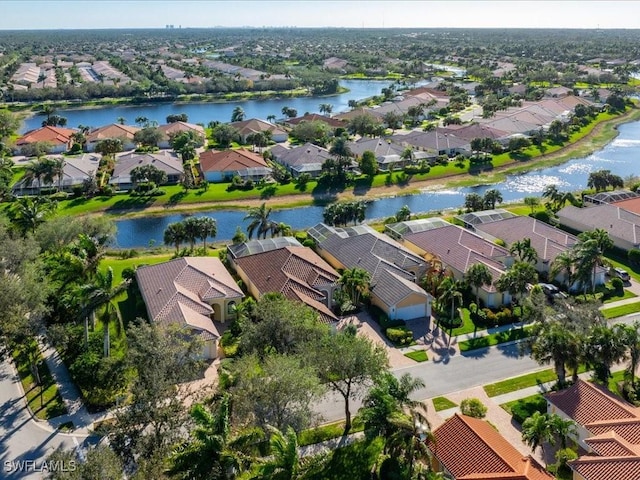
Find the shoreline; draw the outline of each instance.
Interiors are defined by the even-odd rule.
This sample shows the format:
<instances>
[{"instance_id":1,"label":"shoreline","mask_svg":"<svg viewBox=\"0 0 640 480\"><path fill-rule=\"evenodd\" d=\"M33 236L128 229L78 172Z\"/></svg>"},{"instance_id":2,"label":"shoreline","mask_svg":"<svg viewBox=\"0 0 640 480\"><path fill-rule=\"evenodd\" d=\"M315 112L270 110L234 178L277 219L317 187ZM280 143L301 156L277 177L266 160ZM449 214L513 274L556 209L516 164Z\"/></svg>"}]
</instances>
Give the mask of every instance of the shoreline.
<instances>
[{"instance_id":1,"label":"shoreline","mask_svg":"<svg viewBox=\"0 0 640 480\"><path fill-rule=\"evenodd\" d=\"M397 185L373 187L364 195L355 195L353 191L336 193L332 196L326 196L326 200L332 199L336 201L357 200L374 201L381 198L419 194L423 192L449 188L460 188L464 186L494 184L501 182L507 175L527 172L558 165L583 156L587 156L602 149L619 135L618 126L640 120L640 109L635 108L623 115L596 125L587 135L575 142L555 152L537 157L531 164L516 161L496 168L487 173L476 175L461 173L430 179L412 182L407 185ZM143 210L123 210L108 212L108 215L124 219L160 216L174 212L193 213L205 210L239 210L258 206L265 202L270 207L276 210L316 205L322 201L323 197L315 197L308 193L277 196L268 199L255 198L247 199L237 199L232 202L206 202L167 206L151 206ZM102 210L91 214L105 214Z\"/></svg>"}]
</instances>

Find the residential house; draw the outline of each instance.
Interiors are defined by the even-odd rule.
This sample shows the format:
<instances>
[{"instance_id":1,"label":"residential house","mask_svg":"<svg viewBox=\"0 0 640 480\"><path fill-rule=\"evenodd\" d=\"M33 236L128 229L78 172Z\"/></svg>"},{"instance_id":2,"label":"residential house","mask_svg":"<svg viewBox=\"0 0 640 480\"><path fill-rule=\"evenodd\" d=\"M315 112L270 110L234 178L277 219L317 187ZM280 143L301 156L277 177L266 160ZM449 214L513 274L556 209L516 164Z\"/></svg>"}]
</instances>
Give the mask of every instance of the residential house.
<instances>
[{"instance_id":1,"label":"residential house","mask_svg":"<svg viewBox=\"0 0 640 480\"><path fill-rule=\"evenodd\" d=\"M618 397L603 387L580 379L578 382L564 390L545 394L548 412L557 414L566 419L570 419L577 423L577 442L587 453L581 456L577 460L569 462L575 480L592 480L633 479L640 478L640 409Z\"/></svg>"},{"instance_id":2,"label":"residential house","mask_svg":"<svg viewBox=\"0 0 640 480\"><path fill-rule=\"evenodd\" d=\"M163 133L163 140L157 145L161 149L166 149L170 148L170 138L182 132L189 131L194 132L201 140L203 145L206 138L205 130L203 126L180 121L162 125L157 128Z\"/></svg>"},{"instance_id":3,"label":"residential house","mask_svg":"<svg viewBox=\"0 0 640 480\"><path fill-rule=\"evenodd\" d=\"M249 143L248 138L255 133L264 132L271 132L271 138L274 142L279 143L286 142L288 139L288 133L278 126L262 120L253 118L253 119L229 123L238 131L242 143Z\"/></svg>"},{"instance_id":4,"label":"residential house","mask_svg":"<svg viewBox=\"0 0 640 480\"><path fill-rule=\"evenodd\" d=\"M442 129L443 133L448 133L454 135L458 138L470 142L477 138L483 139L485 138L489 138L505 146L509 143L510 133L505 131L499 130L486 125L475 123L471 124L459 125L450 125Z\"/></svg>"},{"instance_id":5,"label":"residential house","mask_svg":"<svg viewBox=\"0 0 640 480\"><path fill-rule=\"evenodd\" d=\"M387 171L394 168L402 168L407 165L413 163L410 158L403 158L403 154L406 148L399 144L383 138L372 138L364 137L354 142L347 142L351 151L357 158L361 158L365 151L370 151L374 153L379 170L383 171Z\"/></svg>"},{"instance_id":6,"label":"residential house","mask_svg":"<svg viewBox=\"0 0 640 480\"><path fill-rule=\"evenodd\" d=\"M565 97L573 94L573 89L567 87L561 86L553 87L545 90L545 95L552 98Z\"/></svg>"},{"instance_id":7,"label":"residential house","mask_svg":"<svg viewBox=\"0 0 640 480\"><path fill-rule=\"evenodd\" d=\"M15 145L19 151L26 146L37 143L45 143L49 145L50 149L50 153L62 153L70 149L73 143L73 135L77 130L52 126L45 126L25 133L22 137L17 139Z\"/></svg>"},{"instance_id":8,"label":"residential house","mask_svg":"<svg viewBox=\"0 0 640 480\"><path fill-rule=\"evenodd\" d=\"M583 196L583 202L586 206L590 206L604 204L615 204L615 206L620 207L635 213L640 213L640 202L633 200L640 197L639 193L627 190L616 190L614 191L605 191Z\"/></svg>"},{"instance_id":9,"label":"residential house","mask_svg":"<svg viewBox=\"0 0 640 480\"><path fill-rule=\"evenodd\" d=\"M200 154L200 168L205 179L209 182L220 182L229 180L236 175L240 177L244 180L249 180L257 181L270 175L272 170L267 164L261 155L242 149L237 150L227 150L221 151L207 150Z\"/></svg>"},{"instance_id":10,"label":"residential house","mask_svg":"<svg viewBox=\"0 0 640 480\"><path fill-rule=\"evenodd\" d=\"M95 175L99 167L101 156L96 154L85 154L78 156L71 156L67 157L57 156L51 156L48 158L57 159L63 161L63 174L62 179L54 178L52 182L40 184L39 180L35 179L30 183L23 179L18 182L13 186L12 190L15 195L23 195L36 194L40 192L41 188L58 188L59 185L62 191L71 192L74 186L82 185L84 181Z\"/></svg>"},{"instance_id":11,"label":"residential house","mask_svg":"<svg viewBox=\"0 0 640 480\"><path fill-rule=\"evenodd\" d=\"M225 322L235 317L235 305L242 301L244 294L222 263L217 257L183 257L159 264L139 267L136 272L136 279L150 320L162 326L174 324L187 327L204 341L203 358L214 359L217 355L217 344L220 334L214 322Z\"/></svg>"},{"instance_id":12,"label":"residential house","mask_svg":"<svg viewBox=\"0 0 640 480\"><path fill-rule=\"evenodd\" d=\"M259 240L253 240L237 245L227 246L231 265L254 298L261 298L265 293L274 292L282 293L288 299L306 304L317 312L321 320L334 325L338 320L332 309L334 295L339 277L339 273L312 250L303 246L293 236Z\"/></svg>"},{"instance_id":13,"label":"residential house","mask_svg":"<svg viewBox=\"0 0 640 480\"><path fill-rule=\"evenodd\" d=\"M280 145L275 145L270 151L274 161L284 166L291 172L292 176L297 177L303 173L307 173L313 178L318 177L322 172L322 166L325 161L332 157L328 150L311 143L292 148L288 148Z\"/></svg>"},{"instance_id":14,"label":"residential house","mask_svg":"<svg viewBox=\"0 0 640 480\"><path fill-rule=\"evenodd\" d=\"M342 228L330 227L321 222L309 230L308 234L316 243L318 253L331 265L337 269L361 268L369 273L371 278L370 292L372 304L380 308L392 319L408 319L424 317L431 318L431 296L415 283L425 274L427 266L424 260L391 238L365 225Z\"/></svg>"},{"instance_id":15,"label":"residential house","mask_svg":"<svg viewBox=\"0 0 640 480\"><path fill-rule=\"evenodd\" d=\"M135 126L115 124L110 124L90 131L86 136L85 150L88 152L94 152L97 144L101 141L107 139L120 139L124 151L128 150L132 150L136 148L136 143L134 139L135 133L141 129Z\"/></svg>"},{"instance_id":16,"label":"residential house","mask_svg":"<svg viewBox=\"0 0 640 480\"><path fill-rule=\"evenodd\" d=\"M413 220L387 225L386 229L392 237L397 238L410 250L431 263L439 262L452 273L457 280L463 280L466 272L473 264L480 263L486 266L492 278L491 283L478 288L478 295L486 307L494 308L511 302L511 298L508 292L501 292L495 288L495 283L513 263L513 259L507 250L459 226L451 224L439 218L427 219Z\"/></svg>"},{"instance_id":17,"label":"residential house","mask_svg":"<svg viewBox=\"0 0 640 480\"><path fill-rule=\"evenodd\" d=\"M326 124L333 129L347 126L346 123L336 118L330 117L324 115L312 113L310 115L309 113L302 116L289 119L285 120L285 124L291 127L297 126L301 123L306 122L321 122Z\"/></svg>"},{"instance_id":18,"label":"residential house","mask_svg":"<svg viewBox=\"0 0 640 480\"><path fill-rule=\"evenodd\" d=\"M640 214L629 211L614 204L603 204L590 207L580 208L573 206L566 206L557 212L559 223L574 230L581 232L593 230L598 228L606 230L609 234L615 246L624 250L640 247Z\"/></svg>"},{"instance_id":19,"label":"residential house","mask_svg":"<svg viewBox=\"0 0 640 480\"><path fill-rule=\"evenodd\" d=\"M122 154L117 156L114 171L109 182L119 190L128 190L134 188L131 178L131 172L134 168L147 165L151 165L167 174L167 184L175 184L179 182L183 174L183 169L182 160L173 152L167 150L163 150L156 153L137 153L133 152Z\"/></svg>"},{"instance_id":20,"label":"residential house","mask_svg":"<svg viewBox=\"0 0 640 480\"><path fill-rule=\"evenodd\" d=\"M405 147L412 147L429 153L435 156L444 155L452 157L458 154L471 155L470 141L459 137L446 130L438 128L430 131L412 131L407 134L397 134L390 137L390 140Z\"/></svg>"},{"instance_id":21,"label":"residential house","mask_svg":"<svg viewBox=\"0 0 640 480\"><path fill-rule=\"evenodd\" d=\"M530 455L524 456L501 435L494 426L485 421L456 413L433 431L433 440L427 442L431 457L433 471L443 472L446 478L454 480L506 479L513 480L551 480L556 478L549 473Z\"/></svg>"},{"instance_id":22,"label":"residential house","mask_svg":"<svg viewBox=\"0 0 640 480\"><path fill-rule=\"evenodd\" d=\"M326 59L323 63L323 67L328 70L332 70L341 71L348 65L348 61L337 57L331 57Z\"/></svg>"}]
</instances>

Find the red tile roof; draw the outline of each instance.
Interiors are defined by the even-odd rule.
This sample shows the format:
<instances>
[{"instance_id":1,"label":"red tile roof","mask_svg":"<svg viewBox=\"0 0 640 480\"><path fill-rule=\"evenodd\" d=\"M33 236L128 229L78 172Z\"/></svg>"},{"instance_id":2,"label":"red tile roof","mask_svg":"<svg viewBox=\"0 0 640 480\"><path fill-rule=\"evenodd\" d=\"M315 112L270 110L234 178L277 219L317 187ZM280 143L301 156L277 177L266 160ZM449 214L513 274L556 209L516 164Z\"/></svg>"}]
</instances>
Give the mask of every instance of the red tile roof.
<instances>
[{"instance_id":1,"label":"red tile roof","mask_svg":"<svg viewBox=\"0 0 640 480\"><path fill-rule=\"evenodd\" d=\"M579 379L575 384L564 390L547 394L546 400L581 425L586 426L598 422L614 420L635 419L640 419L639 409L621 399L602 387Z\"/></svg>"},{"instance_id":2,"label":"red tile roof","mask_svg":"<svg viewBox=\"0 0 640 480\"><path fill-rule=\"evenodd\" d=\"M238 150L227 150L221 151L207 150L200 155L200 163L201 167L204 172L217 171L233 172L250 168L264 168L268 166L262 156L243 149Z\"/></svg>"},{"instance_id":3,"label":"red tile roof","mask_svg":"<svg viewBox=\"0 0 640 480\"><path fill-rule=\"evenodd\" d=\"M39 142L48 142L55 145L68 144L71 140L72 135L76 132L76 130L50 126L43 126L45 127L30 131L16 141L17 146Z\"/></svg>"},{"instance_id":4,"label":"red tile roof","mask_svg":"<svg viewBox=\"0 0 640 480\"><path fill-rule=\"evenodd\" d=\"M635 480L640 479L640 456L626 457L606 457L608 458L583 456L577 460L570 463L571 468L581 476L584 480Z\"/></svg>"},{"instance_id":5,"label":"red tile roof","mask_svg":"<svg viewBox=\"0 0 640 480\"><path fill-rule=\"evenodd\" d=\"M554 478L547 472L530 456L523 456L487 422L459 414L456 414L433 432L436 441L430 445L430 449L440 462L451 474L456 480L495 479L528 480L550 480Z\"/></svg>"}]
</instances>

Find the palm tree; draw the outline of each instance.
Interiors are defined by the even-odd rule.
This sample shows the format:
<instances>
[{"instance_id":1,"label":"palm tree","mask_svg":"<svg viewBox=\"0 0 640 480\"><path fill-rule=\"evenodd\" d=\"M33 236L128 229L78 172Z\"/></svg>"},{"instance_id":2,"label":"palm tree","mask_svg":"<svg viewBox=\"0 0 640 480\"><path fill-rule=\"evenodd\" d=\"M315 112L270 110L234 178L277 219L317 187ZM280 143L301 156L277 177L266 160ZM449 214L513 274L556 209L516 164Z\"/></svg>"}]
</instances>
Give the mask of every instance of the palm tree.
<instances>
[{"instance_id":1,"label":"palm tree","mask_svg":"<svg viewBox=\"0 0 640 480\"><path fill-rule=\"evenodd\" d=\"M260 238L261 234L263 239L266 239L267 234L275 229L276 224L269 219L272 209L266 207L266 201L259 207L251 207L243 220L251 220L251 221L247 228L247 233L250 240L255 232L257 232L257 237Z\"/></svg>"},{"instance_id":2,"label":"palm tree","mask_svg":"<svg viewBox=\"0 0 640 480\"><path fill-rule=\"evenodd\" d=\"M567 440L568 438L577 436L577 430L575 422L569 419L565 419L555 413L548 415L548 422L551 433L559 440L561 449L567 448Z\"/></svg>"},{"instance_id":3,"label":"palm tree","mask_svg":"<svg viewBox=\"0 0 640 480\"><path fill-rule=\"evenodd\" d=\"M344 137L337 137L329 150L329 154L337 159L337 172L336 172L339 177L343 177L346 167L349 165L351 157L354 156L348 145L347 141Z\"/></svg>"},{"instance_id":4,"label":"palm tree","mask_svg":"<svg viewBox=\"0 0 640 480\"><path fill-rule=\"evenodd\" d=\"M176 254L180 253L179 252L180 246L186 239L184 225L182 222L176 222L168 225L164 232L163 240L166 245L174 245L176 248Z\"/></svg>"},{"instance_id":5,"label":"palm tree","mask_svg":"<svg viewBox=\"0 0 640 480\"><path fill-rule=\"evenodd\" d=\"M509 253L516 256L519 261L529 263L533 265L537 263L538 258L537 251L532 247L530 238L525 238L518 241L513 242L509 250Z\"/></svg>"},{"instance_id":6,"label":"palm tree","mask_svg":"<svg viewBox=\"0 0 640 480\"><path fill-rule=\"evenodd\" d=\"M544 458L544 443L554 443L554 437L549 424L549 416L536 411L533 415L525 420L522 425L522 440L531 448L533 452L539 447L542 449L543 456Z\"/></svg>"},{"instance_id":7,"label":"palm tree","mask_svg":"<svg viewBox=\"0 0 640 480\"><path fill-rule=\"evenodd\" d=\"M272 236L281 236L285 237L294 235L293 234L293 230L291 226L283 222L278 222L272 232Z\"/></svg>"},{"instance_id":8,"label":"palm tree","mask_svg":"<svg viewBox=\"0 0 640 480\"><path fill-rule=\"evenodd\" d=\"M368 271L357 267L353 268L344 270L338 282L346 291L350 299L354 306L358 306L362 298L368 296L371 277Z\"/></svg>"},{"instance_id":9,"label":"palm tree","mask_svg":"<svg viewBox=\"0 0 640 480\"><path fill-rule=\"evenodd\" d=\"M207 242L207 238L211 237L215 237L217 234L217 223L214 218L205 216L198 218L199 224L199 237L203 242L203 247L206 253Z\"/></svg>"},{"instance_id":10,"label":"palm tree","mask_svg":"<svg viewBox=\"0 0 640 480\"><path fill-rule=\"evenodd\" d=\"M46 175L49 168L45 160L38 159L33 161L26 165L25 169L25 173L23 178L25 185L30 186L37 181L38 185L38 195L40 195L43 181L45 175Z\"/></svg>"},{"instance_id":11,"label":"palm tree","mask_svg":"<svg viewBox=\"0 0 640 480\"><path fill-rule=\"evenodd\" d=\"M116 120L118 124L123 125L125 124L126 120L124 117L121 116L116 119Z\"/></svg>"},{"instance_id":12,"label":"palm tree","mask_svg":"<svg viewBox=\"0 0 640 480\"><path fill-rule=\"evenodd\" d=\"M112 268L109 266L106 272L96 272L93 282L80 287L80 291L85 299L85 305L82 312L88 317L93 317L98 309L104 308L101 318L103 323L104 341L104 357L109 357L110 353L110 337L109 328L112 321L117 320L120 332L123 328L121 314L114 300L118 296L125 291L128 285L129 281L124 281L114 286L114 276Z\"/></svg>"},{"instance_id":13,"label":"palm tree","mask_svg":"<svg viewBox=\"0 0 640 480\"><path fill-rule=\"evenodd\" d=\"M416 461L422 461L428 464L429 456L429 451L427 445L434 438L430 430L430 425L426 417L415 409L409 414L397 414L392 417L391 422L395 430L387 440L388 451L393 458L402 458L409 468L408 474L407 478L413 478L413 474Z\"/></svg>"},{"instance_id":14,"label":"palm tree","mask_svg":"<svg viewBox=\"0 0 640 480\"><path fill-rule=\"evenodd\" d=\"M64 158L53 158L48 161L48 167L51 173L52 179L51 177L51 182L53 181L53 177L56 177L58 181L58 191L62 191L62 183L64 176L64 167L65 163Z\"/></svg>"},{"instance_id":15,"label":"palm tree","mask_svg":"<svg viewBox=\"0 0 640 480\"><path fill-rule=\"evenodd\" d=\"M517 261L495 282L496 287L502 292L508 292L514 299L515 303L518 303L519 296L525 293L527 285L537 283L538 275L534 267L529 263Z\"/></svg>"},{"instance_id":16,"label":"palm tree","mask_svg":"<svg viewBox=\"0 0 640 480\"><path fill-rule=\"evenodd\" d=\"M496 203L500 203L504 200L500 191L496 189L488 189L483 196L484 205L486 209L495 209Z\"/></svg>"},{"instance_id":17,"label":"palm tree","mask_svg":"<svg viewBox=\"0 0 640 480\"><path fill-rule=\"evenodd\" d=\"M556 374L558 378L558 385L562 387L566 384L566 364L570 362L574 357L580 357L581 349L581 344L576 333L572 329L557 321L549 321L541 324L536 331L536 335L532 337L530 348L532 358L540 364L546 364L553 363Z\"/></svg>"},{"instance_id":18,"label":"palm tree","mask_svg":"<svg viewBox=\"0 0 640 480\"><path fill-rule=\"evenodd\" d=\"M565 250L556 257L551 264L550 269L550 278L555 278L561 274L563 279L563 284L570 288L573 283L572 279L575 260L574 255L572 250Z\"/></svg>"},{"instance_id":19,"label":"palm tree","mask_svg":"<svg viewBox=\"0 0 640 480\"><path fill-rule=\"evenodd\" d=\"M476 297L476 306L479 307L479 297L480 289L485 285L491 285L492 281L492 277L489 268L483 263L478 262L471 265L464 275L465 280L475 289Z\"/></svg>"},{"instance_id":20,"label":"palm tree","mask_svg":"<svg viewBox=\"0 0 640 480\"><path fill-rule=\"evenodd\" d=\"M55 211L57 204L46 198L38 197L34 198L28 197L23 197L14 203L9 213L10 221L19 228L24 237L29 233L35 233L38 226L45 222L47 218Z\"/></svg>"},{"instance_id":21,"label":"palm tree","mask_svg":"<svg viewBox=\"0 0 640 480\"><path fill-rule=\"evenodd\" d=\"M627 379L630 383L632 391L635 391L636 387L636 372L638 365L640 362L640 321L636 321L631 325L627 325L625 329L624 342L628 350L629 361L629 365L625 373Z\"/></svg>"},{"instance_id":22,"label":"palm tree","mask_svg":"<svg viewBox=\"0 0 640 480\"><path fill-rule=\"evenodd\" d=\"M239 122L243 121L245 117L245 113L241 106L237 106L232 110L231 122Z\"/></svg>"},{"instance_id":23,"label":"palm tree","mask_svg":"<svg viewBox=\"0 0 640 480\"><path fill-rule=\"evenodd\" d=\"M599 381L607 388L609 379L611 378L611 366L625 358L627 350L623 342L619 341L624 337L624 325L619 324L612 327L611 328L605 325L597 325L592 328L586 342L586 351L588 360L594 367L594 378Z\"/></svg>"},{"instance_id":24,"label":"palm tree","mask_svg":"<svg viewBox=\"0 0 640 480\"><path fill-rule=\"evenodd\" d=\"M557 206L562 194L558 189L556 184L549 185L543 190L542 197L548 199L552 210L556 210Z\"/></svg>"},{"instance_id":25,"label":"palm tree","mask_svg":"<svg viewBox=\"0 0 640 480\"><path fill-rule=\"evenodd\" d=\"M402 222L407 221L411 219L411 212L410 208L406 205L404 205L396 212L395 217L396 221L398 222Z\"/></svg>"},{"instance_id":26,"label":"palm tree","mask_svg":"<svg viewBox=\"0 0 640 480\"><path fill-rule=\"evenodd\" d=\"M187 218L182 222L184 229L184 233L185 239L189 241L190 245L190 251L193 252L196 240L200 234L200 223L198 218L192 216Z\"/></svg>"},{"instance_id":27,"label":"palm tree","mask_svg":"<svg viewBox=\"0 0 640 480\"><path fill-rule=\"evenodd\" d=\"M258 429L251 429L233 437L231 431L230 414L230 400L228 395L224 395L213 412L201 404L196 404L191 408L190 415L196 425L195 429L190 433L190 438L172 452L170 473L174 474L180 478L192 480L230 480L235 478L237 473L247 470L254 453L256 453L258 441L262 439L262 432Z\"/></svg>"},{"instance_id":28,"label":"palm tree","mask_svg":"<svg viewBox=\"0 0 640 480\"><path fill-rule=\"evenodd\" d=\"M266 120L271 123L275 122L276 119L276 115L271 114L266 117Z\"/></svg>"},{"instance_id":29,"label":"palm tree","mask_svg":"<svg viewBox=\"0 0 640 480\"><path fill-rule=\"evenodd\" d=\"M449 322L449 337L448 341L450 344L453 327L455 315L455 306L457 302L462 302L462 294L459 289L459 285L457 281L450 277L446 277L439 286L439 293L438 302L441 307L448 303L451 303L451 312Z\"/></svg>"},{"instance_id":30,"label":"palm tree","mask_svg":"<svg viewBox=\"0 0 640 480\"><path fill-rule=\"evenodd\" d=\"M296 480L303 477L304 470L302 466L298 448L298 442L296 433L290 425L284 433L274 427L268 426L267 428L271 434L269 442L270 450L270 456L264 460L258 468L258 473L250 478L257 480Z\"/></svg>"},{"instance_id":31,"label":"palm tree","mask_svg":"<svg viewBox=\"0 0 640 480\"><path fill-rule=\"evenodd\" d=\"M323 103L319 105L319 109L320 113L326 114L329 115L332 113L333 107L331 104L327 103Z\"/></svg>"},{"instance_id":32,"label":"palm tree","mask_svg":"<svg viewBox=\"0 0 640 480\"><path fill-rule=\"evenodd\" d=\"M595 291L596 273L597 266L604 264L604 254L605 250L613 247L613 243L607 231L602 229L596 229L594 230L581 233L578 237L579 241L575 246L575 255L577 262L577 268L579 276L583 279L590 277L590 282L592 287L592 291Z\"/></svg>"}]
</instances>

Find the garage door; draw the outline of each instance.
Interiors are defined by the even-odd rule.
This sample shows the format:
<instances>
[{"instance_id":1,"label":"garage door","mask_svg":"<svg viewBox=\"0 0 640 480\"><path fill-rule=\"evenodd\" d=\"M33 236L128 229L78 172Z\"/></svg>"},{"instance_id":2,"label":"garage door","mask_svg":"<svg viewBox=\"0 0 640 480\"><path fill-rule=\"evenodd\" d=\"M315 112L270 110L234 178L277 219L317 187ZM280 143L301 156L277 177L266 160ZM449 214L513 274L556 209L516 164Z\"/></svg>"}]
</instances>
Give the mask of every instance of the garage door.
<instances>
[{"instance_id":1,"label":"garage door","mask_svg":"<svg viewBox=\"0 0 640 480\"><path fill-rule=\"evenodd\" d=\"M421 304L399 308L396 311L396 318L399 319L407 320L415 318L426 317L426 304Z\"/></svg>"}]
</instances>

